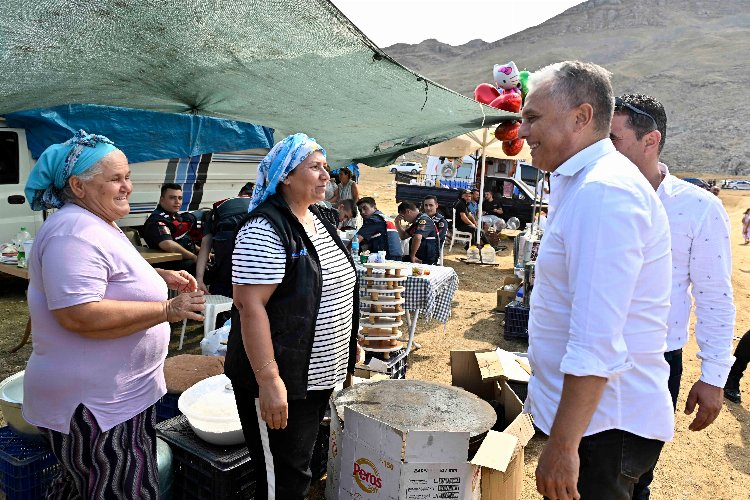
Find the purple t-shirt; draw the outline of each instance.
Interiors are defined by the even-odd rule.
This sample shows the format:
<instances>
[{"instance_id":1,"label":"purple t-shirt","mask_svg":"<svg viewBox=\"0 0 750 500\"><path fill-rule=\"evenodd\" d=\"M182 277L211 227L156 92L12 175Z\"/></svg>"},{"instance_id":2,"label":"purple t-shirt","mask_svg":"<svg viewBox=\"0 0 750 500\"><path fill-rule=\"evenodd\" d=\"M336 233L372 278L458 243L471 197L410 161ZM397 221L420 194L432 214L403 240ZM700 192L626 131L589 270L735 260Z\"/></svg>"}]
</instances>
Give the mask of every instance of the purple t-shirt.
<instances>
[{"instance_id":1,"label":"purple t-shirt","mask_svg":"<svg viewBox=\"0 0 750 500\"><path fill-rule=\"evenodd\" d=\"M166 283L141 256L123 233L87 210L72 204L67 204L45 221L34 242L29 259L30 284L28 290L28 302L32 324L33 351L25 371L23 415L32 424L68 434L71 416L81 402L94 414L101 429L105 431L129 419L148 408L166 393L163 366L169 344L170 328L166 322L128 336L115 339L91 339L63 328L54 317L52 310L108 299L128 301L162 301L167 299Z\"/></svg>"}]
</instances>

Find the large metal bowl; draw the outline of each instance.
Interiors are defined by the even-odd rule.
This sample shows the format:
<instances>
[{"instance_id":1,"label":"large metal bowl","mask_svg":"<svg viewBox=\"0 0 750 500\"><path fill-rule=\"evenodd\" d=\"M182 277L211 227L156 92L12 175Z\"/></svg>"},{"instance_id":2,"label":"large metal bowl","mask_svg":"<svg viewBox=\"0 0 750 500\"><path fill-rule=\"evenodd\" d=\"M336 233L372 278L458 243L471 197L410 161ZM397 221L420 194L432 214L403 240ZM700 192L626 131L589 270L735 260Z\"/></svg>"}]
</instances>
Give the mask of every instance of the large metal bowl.
<instances>
[{"instance_id":1,"label":"large metal bowl","mask_svg":"<svg viewBox=\"0 0 750 500\"><path fill-rule=\"evenodd\" d=\"M37 427L27 422L22 416L23 396L23 386L24 370L7 378L0 383L0 408L7 423L16 431L21 434L31 437L41 437L41 433Z\"/></svg>"}]
</instances>

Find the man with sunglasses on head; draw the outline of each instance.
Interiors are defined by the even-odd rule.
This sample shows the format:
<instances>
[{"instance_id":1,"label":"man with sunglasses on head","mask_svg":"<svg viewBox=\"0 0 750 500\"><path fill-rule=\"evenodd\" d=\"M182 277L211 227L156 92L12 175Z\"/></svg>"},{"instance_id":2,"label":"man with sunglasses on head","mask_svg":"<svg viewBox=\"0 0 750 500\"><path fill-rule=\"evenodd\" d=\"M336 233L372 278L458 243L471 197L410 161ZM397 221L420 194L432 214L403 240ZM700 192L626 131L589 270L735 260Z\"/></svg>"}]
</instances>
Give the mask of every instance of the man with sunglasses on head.
<instances>
[{"instance_id":1,"label":"man with sunglasses on head","mask_svg":"<svg viewBox=\"0 0 750 500\"><path fill-rule=\"evenodd\" d=\"M689 337L689 319L694 298L696 309L695 335L699 348L698 357L701 361L701 377L693 385L688 395L684 412L691 415L698 406L698 413L688 428L693 431L703 430L715 420L722 408L723 391L733 360L731 353L735 316L731 278L731 254L729 234L730 223L726 212L718 198L709 192L671 175L666 165L660 162L660 154L665 143L667 118L662 104L652 97L640 94L627 94L615 99L615 110L611 126L610 137L617 150L633 162L655 190L665 209L670 223L672 262L672 289L669 315L666 360L670 366L669 389L675 411L682 372L682 350ZM634 491L634 499L649 499L649 485L653 477L653 468L642 476Z\"/></svg>"}]
</instances>

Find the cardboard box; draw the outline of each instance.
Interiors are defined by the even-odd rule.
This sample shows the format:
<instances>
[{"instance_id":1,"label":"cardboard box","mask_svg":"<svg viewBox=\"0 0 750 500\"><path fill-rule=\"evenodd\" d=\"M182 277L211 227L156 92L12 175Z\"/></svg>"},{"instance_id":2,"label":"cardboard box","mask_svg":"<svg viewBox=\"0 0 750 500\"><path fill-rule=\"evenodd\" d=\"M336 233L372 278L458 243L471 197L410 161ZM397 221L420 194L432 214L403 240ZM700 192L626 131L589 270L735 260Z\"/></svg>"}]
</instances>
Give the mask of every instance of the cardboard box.
<instances>
[{"instance_id":1,"label":"cardboard box","mask_svg":"<svg viewBox=\"0 0 750 500\"><path fill-rule=\"evenodd\" d=\"M498 468L490 461L493 457L483 454L489 450L494 450L499 446L494 442L494 430L490 432L472 461L474 465L481 466L481 500L506 500L517 499L521 496L524 474L524 447L535 433L530 415L523 413L524 405L509 384L518 383L528 383L529 370L527 361L521 356L501 349L472 351L450 351L452 385L463 388L483 399L497 401L504 408L502 416L505 423L509 423L502 433L518 437L518 442L505 468Z\"/></svg>"},{"instance_id":2,"label":"cardboard box","mask_svg":"<svg viewBox=\"0 0 750 500\"><path fill-rule=\"evenodd\" d=\"M521 279L515 276L506 276L503 281L503 286L497 289L497 305L496 307L497 311L504 312L506 306L515 299L519 287L522 281ZM509 290L504 289L506 285L512 285L513 289Z\"/></svg>"},{"instance_id":3,"label":"cardboard box","mask_svg":"<svg viewBox=\"0 0 750 500\"><path fill-rule=\"evenodd\" d=\"M473 460L467 463L469 432L404 431L345 407L345 424L342 439L338 499L421 500L427 499L494 500L519 498L523 479L523 448L530 437L524 434L531 426L524 424L525 416L519 414L519 420L505 432L489 431Z\"/></svg>"}]
</instances>

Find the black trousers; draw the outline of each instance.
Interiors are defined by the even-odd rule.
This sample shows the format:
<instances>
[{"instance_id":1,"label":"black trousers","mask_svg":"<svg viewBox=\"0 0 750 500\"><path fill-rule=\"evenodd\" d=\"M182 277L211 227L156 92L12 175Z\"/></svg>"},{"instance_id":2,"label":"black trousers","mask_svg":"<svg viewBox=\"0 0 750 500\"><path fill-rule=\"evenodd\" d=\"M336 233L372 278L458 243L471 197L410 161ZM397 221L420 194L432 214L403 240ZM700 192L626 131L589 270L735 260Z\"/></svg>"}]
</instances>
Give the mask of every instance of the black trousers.
<instances>
[{"instance_id":1,"label":"black trousers","mask_svg":"<svg viewBox=\"0 0 750 500\"><path fill-rule=\"evenodd\" d=\"M273 498L280 500L302 500L306 497L311 481L310 463L319 428L333 390L308 391L306 399L289 401L289 415L286 429L272 430L261 420L258 399L248 391L235 387L234 392L243 431L251 457L256 484L255 500L262 500Z\"/></svg>"},{"instance_id":2,"label":"black trousers","mask_svg":"<svg viewBox=\"0 0 750 500\"><path fill-rule=\"evenodd\" d=\"M661 441L649 439L618 429L612 429L582 438L578 451L580 460L579 478L577 486L582 500L630 500L633 494L633 490L638 478L655 464L664 443Z\"/></svg>"},{"instance_id":3,"label":"black trousers","mask_svg":"<svg viewBox=\"0 0 750 500\"><path fill-rule=\"evenodd\" d=\"M736 348L734 355L736 359L730 371L728 379L728 384L733 383L739 384L739 381L742 377L746 368L750 362L750 330L743 335Z\"/></svg>"},{"instance_id":4,"label":"black trousers","mask_svg":"<svg viewBox=\"0 0 750 500\"><path fill-rule=\"evenodd\" d=\"M664 356L670 368L670 373L668 381L668 387L673 403L673 407L675 411L681 383L681 377L683 372L682 349L678 349L672 351L666 352ZM653 467L641 476L634 489L633 500L648 500L650 496L650 484L653 482L655 463Z\"/></svg>"}]
</instances>

